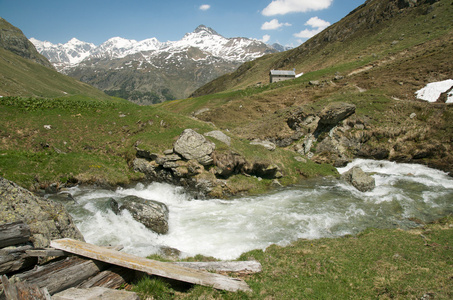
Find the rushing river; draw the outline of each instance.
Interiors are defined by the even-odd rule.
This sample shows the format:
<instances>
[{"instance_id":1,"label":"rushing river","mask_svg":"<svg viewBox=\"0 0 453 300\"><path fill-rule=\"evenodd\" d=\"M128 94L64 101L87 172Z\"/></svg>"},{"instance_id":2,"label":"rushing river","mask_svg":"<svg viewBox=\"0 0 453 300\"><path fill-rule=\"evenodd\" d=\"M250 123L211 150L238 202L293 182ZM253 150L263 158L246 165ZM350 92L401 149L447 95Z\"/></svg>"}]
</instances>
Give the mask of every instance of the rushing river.
<instances>
[{"instance_id":1,"label":"rushing river","mask_svg":"<svg viewBox=\"0 0 453 300\"><path fill-rule=\"evenodd\" d=\"M372 172L376 182L376 188L370 192L363 193L346 183L336 179L326 179L308 180L299 185L279 190L265 195L234 198L230 200L194 200L182 188L166 184L154 183L148 185L138 184L133 188L119 188L115 191L99 189L73 188L69 190L76 202L67 200L63 201L87 241L98 245L121 244L125 247L123 251L143 256L159 252L161 246L175 248L190 256L201 254L222 259L234 259L244 252L254 249L263 249L272 244L285 245L300 238L313 239L324 237L334 237L357 233L369 227L382 228L401 228L405 229L417 226L416 219L428 222L453 213L453 178L443 172L419 165L367 160L355 160L346 167L338 169L341 174L357 164L366 172ZM141 224L135 221L127 211L123 211L121 215L115 215L109 207L108 202L109 198L120 198L128 195L135 195L142 198L155 200L165 203L169 209L169 234L159 235L147 229Z\"/></svg>"}]
</instances>

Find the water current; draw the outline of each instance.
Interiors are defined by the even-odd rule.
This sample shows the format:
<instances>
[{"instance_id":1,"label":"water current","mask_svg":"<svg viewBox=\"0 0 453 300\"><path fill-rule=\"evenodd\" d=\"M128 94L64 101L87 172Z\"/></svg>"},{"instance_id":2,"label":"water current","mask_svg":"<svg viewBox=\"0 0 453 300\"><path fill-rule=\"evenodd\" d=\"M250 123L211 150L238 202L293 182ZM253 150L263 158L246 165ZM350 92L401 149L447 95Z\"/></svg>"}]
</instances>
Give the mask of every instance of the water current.
<instances>
[{"instance_id":1,"label":"water current","mask_svg":"<svg viewBox=\"0 0 453 300\"><path fill-rule=\"evenodd\" d=\"M305 181L297 185L280 189L264 195L240 197L227 200L216 199L206 200L193 199L183 188L161 183L139 184L131 188L118 188L114 191L110 190L76 187L69 190L75 201L60 200L64 197L50 197L64 203L87 242L100 245L119 244L125 246L123 251L143 256L159 253L161 246L175 248L181 251L183 256L192 256L199 254L224 259L234 259L244 252L255 249L264 249L272 244L286 245L300 238L311 239L340 236L358 233L369 227L378 228L399 228L406 229L418 226L417 220L428 222L453 213L453 178L443 172L420 165L358 159L338 170L341 174L354 166L359 166L366 172L371 172L376 182L376 187L373 191L364 193L357 190L349 184L338 179L326 178ZM128 211L124 211L119 215L115 215L109 207L108 202L109 198L119 199L128 195L134 195L146 199L155 200L165 203L169 209L169 233L164 235L158 235L134 220Z\"/></svg>"}]
</instances>

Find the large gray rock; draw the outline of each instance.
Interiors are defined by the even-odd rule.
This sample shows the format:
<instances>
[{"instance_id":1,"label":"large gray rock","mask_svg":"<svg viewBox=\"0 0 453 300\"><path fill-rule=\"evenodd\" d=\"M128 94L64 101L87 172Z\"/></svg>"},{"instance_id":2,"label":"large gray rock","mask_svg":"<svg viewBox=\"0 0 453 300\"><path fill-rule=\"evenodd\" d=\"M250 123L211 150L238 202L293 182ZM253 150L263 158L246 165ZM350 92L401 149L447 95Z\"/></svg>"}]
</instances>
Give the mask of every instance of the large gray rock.
<instances>
[{"instance_id":1,"label":"large gray rock","mask_svg":"<svg viewBox=\"0 0 453 300\"><path fill-rule=\"evenodd\" d=\"M31 240L36 248L44 248L49 246L52 239L71 238L84 241L84 238L74 223L71 217L62 204L57 203L37 196L29 191L6 179L0 177L0 224L8 223L18 221L22 221L29 226L32 235Z\"/></svg>"},{"instance_id":2,"label":"large gray rock","mask_svg":"<svg viewBox=\"0 0 453 300\"><path fill-rule=\"evenodd\" d=\"M339 122L345 119L351 115L355 113L356 108L354 104L345 103L341 102L336 102L329 105L323 109L319 115L318 115L320 119L318 124L329 125L335 125Z\"/></svg>"},{"instance_id":3,"label":"large gray rock","mask_svg":"<svg viewBox=\"0 0 453 300\"><path fill-rule=\"evenodd\" d=\"M375 187L375 179L371 176L367 174L361 169L358 167L353 167L348 171L342 174L341 177L344 180L350 183L357 189L362 192L367 192L373 190Z\"/></svg>"},{"instance_id":4,"label":"large gray rock","mask_svg":"<svg viewBox=\"0 0 453 300\"><path fill-rule=\"evenodd\" d=\"M134 196L126 196L120 200L122 204L119 208L120 211L125 209L129 211L135 220L136 220L144 225L148 228L160 234L164 234L168 232L168 210L167 206L163 203L156 201L148 200Z\"/></svg>"},{"instance_id":5,"label":"large gray rock","mask_svg":"<svg viewBox=\"0 0 453 300\"><path fill-rule=\"evenodd\" d=\"M201 164L206 166L212 164L213 161L211 157L212 152L215 150L215 144L208 140L202 135L191 129L185 129L178 139L174 145L174 151L183 157L188 160L195 159Z\"/></svg>"}]
</instances>

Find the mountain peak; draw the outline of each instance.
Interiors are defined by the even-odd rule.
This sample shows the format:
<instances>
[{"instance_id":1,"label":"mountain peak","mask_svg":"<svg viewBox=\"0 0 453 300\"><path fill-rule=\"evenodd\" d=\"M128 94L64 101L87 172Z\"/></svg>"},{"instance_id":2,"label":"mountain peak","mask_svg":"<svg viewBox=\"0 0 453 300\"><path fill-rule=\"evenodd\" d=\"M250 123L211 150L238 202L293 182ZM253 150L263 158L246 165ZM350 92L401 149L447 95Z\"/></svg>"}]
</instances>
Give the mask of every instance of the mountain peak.
<instances>
[{"instance_id":1,"label":"mountain peak","mask_svg":"<svg viewBox=\"0 0 453 300\"><path fill-rule=\"evenodd\" d=\"M194 31L194 33L200 33L204 32L214 35L219 35L215 30L202 24L198 26Z\"/></svg>"}]
</instances>

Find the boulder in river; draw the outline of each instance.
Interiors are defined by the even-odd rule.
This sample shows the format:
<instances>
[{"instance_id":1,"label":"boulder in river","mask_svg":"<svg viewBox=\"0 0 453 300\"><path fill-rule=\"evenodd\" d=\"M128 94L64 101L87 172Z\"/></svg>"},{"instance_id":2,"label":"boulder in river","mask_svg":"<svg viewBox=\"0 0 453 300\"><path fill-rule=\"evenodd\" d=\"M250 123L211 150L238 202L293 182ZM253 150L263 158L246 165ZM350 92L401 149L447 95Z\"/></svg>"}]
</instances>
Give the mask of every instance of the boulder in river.
<instances>
[{"instance_id":1,"label":"boulder in river","mask_svg":"<svg viewBox=\"0 0 453 300\"><path fill-rule=\"evenodd\" d=\"M125 210L129 211L135 220L141 223L146 227L160 234L166 234L168 231L168 210L167 206L163 203L156 201L152 200L148 200L135 196L126 196L120 200L121 204L119 211ZM112 209L116 214L114 207L116 206L111 204Z\"/></svg>"},{"instance_id":2,"label":"boulder in river","mask_svg":"<svg viewBox=\"0 0 453 300\"><path fill-rule=\"evenodd\" d=\"M361 168L357 167L353 167L348 171L342 174L341 177L344 180L350 183L357 189L362 192L367 192L373 190L375 187L375 179L371 176L364 172Z\"/></svg>"}]
</instances>

